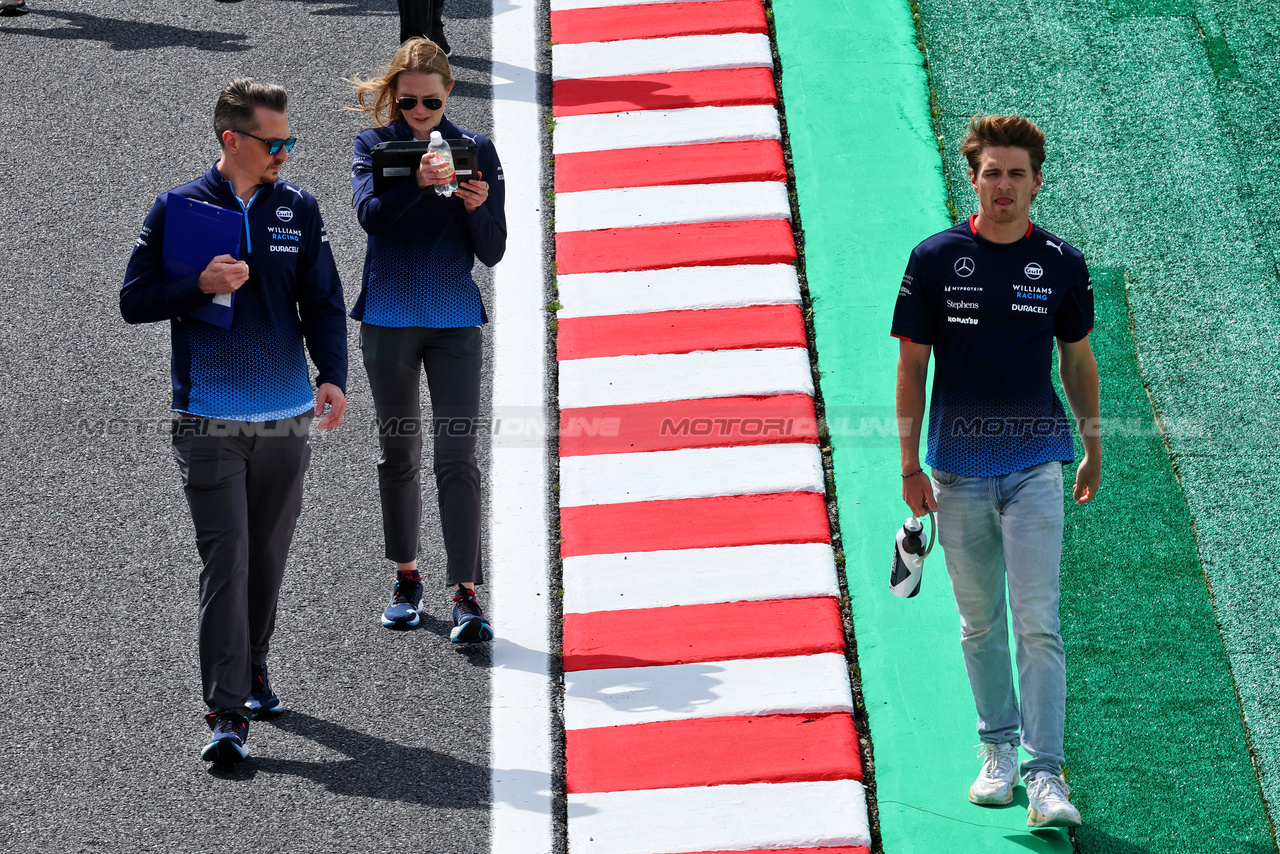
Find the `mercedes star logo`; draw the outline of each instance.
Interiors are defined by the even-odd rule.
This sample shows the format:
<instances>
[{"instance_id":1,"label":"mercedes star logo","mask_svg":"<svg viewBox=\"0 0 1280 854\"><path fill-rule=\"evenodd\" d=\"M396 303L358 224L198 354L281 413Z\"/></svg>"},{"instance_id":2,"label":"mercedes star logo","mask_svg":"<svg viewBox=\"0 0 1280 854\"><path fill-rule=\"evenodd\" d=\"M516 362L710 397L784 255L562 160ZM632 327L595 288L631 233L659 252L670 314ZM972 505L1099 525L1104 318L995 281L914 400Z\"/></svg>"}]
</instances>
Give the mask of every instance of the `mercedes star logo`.
<instances>
[{"instance_id":1,"label":"mercedes star logo","mask_svg":"<svg viewBox=\"0 0 1280 854\"><path fill-rule=\"evenodd\" d=\"M968 277L973 274L975 267L974 261L970 258L966 256L961 258L954 264L954 269L957 274L962 277Z\"/></svg>"}]
</instances>

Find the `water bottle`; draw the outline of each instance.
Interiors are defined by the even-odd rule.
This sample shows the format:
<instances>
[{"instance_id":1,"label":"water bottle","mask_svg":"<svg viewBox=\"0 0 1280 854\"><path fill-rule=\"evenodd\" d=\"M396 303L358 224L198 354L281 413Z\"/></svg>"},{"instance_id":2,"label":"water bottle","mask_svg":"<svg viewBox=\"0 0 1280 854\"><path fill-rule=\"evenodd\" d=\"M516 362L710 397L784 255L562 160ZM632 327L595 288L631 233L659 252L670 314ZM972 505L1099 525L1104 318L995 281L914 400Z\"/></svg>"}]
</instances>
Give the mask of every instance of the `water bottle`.
<instances>
[{"instance_id":1,"label":"water bottle","mask_svg":"<svg viewBox=\"0 0 1280 854\"><path fill-rule=\"evenodd\" d=\"M924 560L931 550L936 536L936 520L930 510L931 532L929 544L925 546L923 538L923 527L921 521L914 516L908 518L896 537L893 565L890 581L891 592L902 598L912 598L919 592Z\"/></svg>"},{"instance_id":2,"label":"water bottle","mask_svg":"<svg viewBox=\"0 0 1280 854\"><path fill-rule=\"evenodd\" d=\"M450 147L439 131L432 131L428 150L433 161L438 158L449 165L451 172L453 169L453 160ZM450 197L459 187L456 173L452 175L450 183L445 185L435 185L434 189L437 194Z\"/></svg>"}]
</instances>

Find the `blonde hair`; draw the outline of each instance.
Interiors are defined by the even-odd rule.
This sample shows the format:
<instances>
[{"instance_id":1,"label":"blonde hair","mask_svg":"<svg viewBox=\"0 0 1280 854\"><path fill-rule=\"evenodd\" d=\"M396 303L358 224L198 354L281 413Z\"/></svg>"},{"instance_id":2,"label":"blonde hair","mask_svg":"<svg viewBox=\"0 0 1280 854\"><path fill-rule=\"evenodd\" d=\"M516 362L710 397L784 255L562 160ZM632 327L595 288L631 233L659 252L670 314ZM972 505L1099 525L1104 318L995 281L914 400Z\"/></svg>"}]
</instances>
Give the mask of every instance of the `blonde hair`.
<instances>
[{"instance_id":1,"label":"blonde hair","mask_svg":"<svg viewBox=\"0 0 1280 854\"><path fill-rule=\"evenodd\" d=\"M360 111L373 126L383 126L388 125L400 118L402 113L395 100L395 86L399 75L406 72L440 75L446 89L452 86L453 80L448 60L443 50L428 38L417 37L405 41L395 52L389 66L380 73L365 81L357 77L348 80L354 87L358 106L347 108Z\"/></svg>"}]
</instances>

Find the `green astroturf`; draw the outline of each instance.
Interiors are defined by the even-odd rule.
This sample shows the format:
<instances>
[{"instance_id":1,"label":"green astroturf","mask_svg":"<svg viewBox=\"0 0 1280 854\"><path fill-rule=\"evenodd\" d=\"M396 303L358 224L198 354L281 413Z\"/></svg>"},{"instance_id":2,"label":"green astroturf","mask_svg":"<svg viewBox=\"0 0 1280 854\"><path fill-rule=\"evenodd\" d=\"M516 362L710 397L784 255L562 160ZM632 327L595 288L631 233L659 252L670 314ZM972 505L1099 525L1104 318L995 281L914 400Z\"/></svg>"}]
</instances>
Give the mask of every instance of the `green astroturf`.
<instances>
[{"instance_id":1,"label":"green astroturf","mask_svg":"<svg viewBox=\"0 0 1280 854\"><path fill-rule=\"evenodd\" d=\"M1274 841L1251 778L1247 750L1251 745L1262 792L1273 807L1280 804L1280 562L1274 481L1277 398L1280 207L1279 1L1216 3L1125 0L1066 3L958 0L921 0L921 10L955 197L963 213L973 205L956 145L971 114L1018 111L1035 119L1050 137L1044 189L1032 212L1034 219L1082 249L1093 267L1124 268L1138 361L1182 487L1180 494L1157 461L1118 437L1109 442L1107 483L1095 514L1072 513L1071 525L1087 524L1098 562L1109 572L1127 572L1145 554L1149 571L1137 585L1151 608L1121 607L1069 585L1063 613L1071 663L1068 756L1093 827L1080 835L1081 851L1274 851ZM1187 598L1193 546L1211 593L1212 615ZM1230 726L1228 663L1243 707L1245 728ZM1100 608L1111 612L1112 643L1087 633ZM1202 633L1213 616L1226 652L1225 663ZM1141 546L1125 535L1136 527L1148 541ZM1081 578L1079 549L1067 562ZM1149 635L1152 619L1163 631Z\"/></svg>"},{"instance_id":2,"label":"green astroturf","mask_svg":"<svg viewBox=\"0 0 1280 854\"><path fill-rule=\"evenodd\" d=\"M1067 753L1075 800L1088 822L1075 836L1085 854L1127 854L1139 852L1272 852L1273 848L1257 780L1249 758L1239 706L1196 549L1189 516L1140 378L1129 327L1123 270L1095 265L1092 270L1098 326L1090 337L1103 379L1100 403L1110 430L1105 438L1103 484L1097 500L1086 507L1069 506L1064 533L1061 611L1068 666Z\"/></svg>"}]
</instances>

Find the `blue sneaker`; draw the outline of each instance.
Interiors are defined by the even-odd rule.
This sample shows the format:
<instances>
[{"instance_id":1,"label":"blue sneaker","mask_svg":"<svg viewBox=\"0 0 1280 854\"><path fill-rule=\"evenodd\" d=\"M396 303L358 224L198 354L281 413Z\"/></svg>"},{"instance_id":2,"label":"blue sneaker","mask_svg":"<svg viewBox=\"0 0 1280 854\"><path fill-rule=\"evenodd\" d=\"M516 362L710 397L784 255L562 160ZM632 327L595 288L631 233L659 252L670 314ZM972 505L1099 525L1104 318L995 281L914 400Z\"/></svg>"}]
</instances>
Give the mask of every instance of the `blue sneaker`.
<instances>
[{"instance_id":1,"label":"blue sneaker","mask_svg":"<svg viewBox=\"0 0 1280 854\"><path fill-rule=\"evenodd\" d=\"M250 699L245 703L251 719L274 716L284 711L283 705L271 686L266 664L261 665L252 665L252 681Z\"/></svg>"},{"instance_id":2,"label":"blue sneaker","mask_svg":"<svg viewBox=\"0 0 1280 854\"><path fill-rule=\"evenodd\" d=\"M249 753L246 746L249 721L245 716L235 712L225 712L206 715L206 720L212 731L211 738L202 750L201 755L202 760L219 764L226 764L238 762L248 757Z\"/></svg>"},{"instance_id":3,"label":"blue sneaker","mask_svg":"<svg viewBox=\"0 0 1280 854\"><path fill-rule=\"evenodd\" d=\"M490 642L494 636L492 628L478 605L474 591L464 587L455 593L453 600L454 604L452 614L454 625L450 634L450 641L454 643Z\"/></svg>"},{"instance_id":4,"label":"blue sneaker","mask_svg":"<svg viewBox=\"0 0 1280 854\"><path fill-rule=\"evenodd\" d=\"M382 626L394 629L406 629L415 628L419 625L421 605L424 589L423 580L397 575L393 588L392 597L381 618Z\"/></svg>"}]
</instances>

